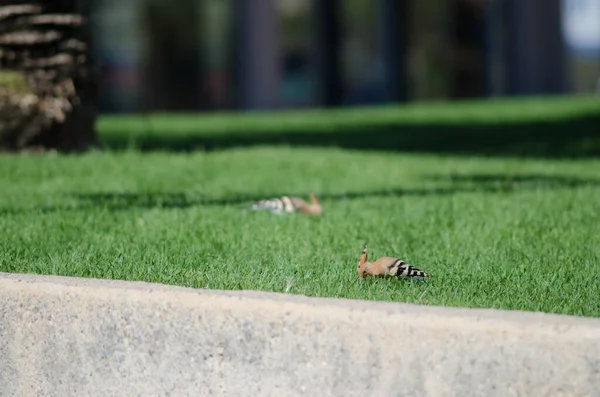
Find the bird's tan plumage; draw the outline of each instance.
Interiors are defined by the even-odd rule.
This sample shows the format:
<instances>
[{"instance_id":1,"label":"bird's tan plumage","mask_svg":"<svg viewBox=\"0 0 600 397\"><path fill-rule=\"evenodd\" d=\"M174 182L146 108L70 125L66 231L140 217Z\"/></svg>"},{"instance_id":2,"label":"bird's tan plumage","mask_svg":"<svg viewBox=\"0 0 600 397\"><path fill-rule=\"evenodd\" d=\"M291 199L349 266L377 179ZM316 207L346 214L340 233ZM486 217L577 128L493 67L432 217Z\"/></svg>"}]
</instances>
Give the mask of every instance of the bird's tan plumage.
<instances>
[{"instance_id":1,"label":"bird's tan plumage","mask_svg":"<svg viewBox=\"0 0 600 397\"><path fill-rule=\"evenodd\" d=\"M389 276L400 278L429 277L433 277L433 276L409 264L398 258L392 257L382 257L373 262L368 261L367 245L365 242L358 264L357 270L360 277L362 279L368 276L382 277Z\"/></svg>"}]
</instances>

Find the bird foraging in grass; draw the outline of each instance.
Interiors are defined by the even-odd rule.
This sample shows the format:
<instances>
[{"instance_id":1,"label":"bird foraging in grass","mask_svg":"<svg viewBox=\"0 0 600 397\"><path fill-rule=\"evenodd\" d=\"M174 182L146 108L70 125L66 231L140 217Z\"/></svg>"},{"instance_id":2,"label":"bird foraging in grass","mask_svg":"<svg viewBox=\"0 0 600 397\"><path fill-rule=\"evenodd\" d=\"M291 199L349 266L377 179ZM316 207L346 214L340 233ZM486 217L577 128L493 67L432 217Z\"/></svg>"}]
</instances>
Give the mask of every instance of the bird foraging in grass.
<instances>
[{"instance_id":1,"label":"bird foraging in grass","mask_svg":"<svg viewBox=\"0 0 600 397\"><path fill-rule=\"evenodd\" d=\"M368 276L382 277L389 276L396 277L400 279L405 278L414 278L433 277L433 276L411 265L406 263L402 260L394 257L382 257L373 262L368 262L367 245L365 242L358 264L357 270L361 280Z\"/></svg>"},{"instance_id":2,"label":"bird foraging in grass","mask_svg":"<svg viewBox=\"0 0 600 397\"><path fill-rule=\"evenodd\" d=\"M322 207L316 196L312 193L309 194L311 200L310 204L301 198L292 196L284 196L257 201L252 204L250 208L252 210L266 210L279 215L285 213L299 212L310 215L321 215L322 211Z\"/></svg>"}]
</instances>

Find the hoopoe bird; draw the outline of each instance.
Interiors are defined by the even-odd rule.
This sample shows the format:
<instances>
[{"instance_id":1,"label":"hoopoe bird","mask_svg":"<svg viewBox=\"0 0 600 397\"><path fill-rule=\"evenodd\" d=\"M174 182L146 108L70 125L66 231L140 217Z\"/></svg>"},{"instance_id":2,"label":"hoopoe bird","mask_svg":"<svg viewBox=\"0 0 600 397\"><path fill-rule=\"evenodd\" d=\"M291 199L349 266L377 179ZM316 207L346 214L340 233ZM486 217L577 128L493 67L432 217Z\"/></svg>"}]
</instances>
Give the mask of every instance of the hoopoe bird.
<instances>
[{"instance_id":1,"label":"hoopoe bird","mask_svg":"<svg viewBox=\"0 0 600 397\"><path fill-rule=\"evenodd\" d=\"M257 201L252 204L250 208L252 210L266 210L279 215L285 213L299 212L310 215L320 215L322 212L322 207L316 196L312 193L309 194L311 202L310 204L303 199L298 197L289 196L285 196Z\"/></svg>"},{"instance_id":2,"label":"hoopoe bird","mask_svg":"<svg viewBox=\"0 0 600 397\"><path fill-rule=\"evenodd\" d=\"M400 278L433 277L433 276L411 265L406 263L402 260L394 257L382 257L373 262L368 262L367 245L365 242L358 264L357 270L361 280L368 276L382 277L389 276Z\"/></svg>"}]
</instances>

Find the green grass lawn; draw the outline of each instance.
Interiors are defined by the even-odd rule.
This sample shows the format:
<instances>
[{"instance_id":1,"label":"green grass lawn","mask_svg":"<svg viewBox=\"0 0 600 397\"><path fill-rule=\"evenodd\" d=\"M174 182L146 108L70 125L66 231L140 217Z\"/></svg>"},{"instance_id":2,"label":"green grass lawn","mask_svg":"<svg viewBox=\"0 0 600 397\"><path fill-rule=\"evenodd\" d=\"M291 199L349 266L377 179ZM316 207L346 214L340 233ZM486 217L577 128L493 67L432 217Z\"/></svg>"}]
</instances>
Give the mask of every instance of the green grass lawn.
<instances>
[{"instance_id":1,"label":"green grass lawn","mask_svg":"<svg viewBox=\"0 0 600 397\"><path fill-rule=\"evenodd\" d=\"M309 146L297 147L267 143L257 146L186 152L171 150L145 152L138 150L92 152L82 155L3 155L0 160L0 271L149 281L210 289L252 289L318 296L413 302L424 304L530 310L600 317L600 158L546 158L420 153L408 153L398 150L357 150L349 148ZM390 279L368 279L360 283L355 269L364 240L369 243L370 257L397 256L435 276L423 283ZM269 213L242 211L249 200L284 194L308 195L312 191L321 196L325 215L317 218L298 215L275 216ZM117 117L100 119L102 135L116 137ZM212 124L205 134L218 134ZM203 135L200 126L194 134Z\"/></svg>"},{"instance_id":2,"label":"green grass lawn","mask_svg":"<svg viewBox=\"0 0 600 397\"><path fill-rule=\"evenodd\" d=\"M206 115L178 114L131 115L104 117L99 120L98 127L102 132L103 144L110 148L136 148L144 151L151 150L188 151L196 149L224 149L257 145L280 145L334 147L363 150L396 150L426 153L469 154L510 156L565 157L600 156L600 99L596 96L572 96L514 100L462 101L450 103L412 103L401 107L393 106L368 107L337 110L300 110L280 112L275 116L257 111L239 114L215 113Z\"/></svg>"}]
</instances>

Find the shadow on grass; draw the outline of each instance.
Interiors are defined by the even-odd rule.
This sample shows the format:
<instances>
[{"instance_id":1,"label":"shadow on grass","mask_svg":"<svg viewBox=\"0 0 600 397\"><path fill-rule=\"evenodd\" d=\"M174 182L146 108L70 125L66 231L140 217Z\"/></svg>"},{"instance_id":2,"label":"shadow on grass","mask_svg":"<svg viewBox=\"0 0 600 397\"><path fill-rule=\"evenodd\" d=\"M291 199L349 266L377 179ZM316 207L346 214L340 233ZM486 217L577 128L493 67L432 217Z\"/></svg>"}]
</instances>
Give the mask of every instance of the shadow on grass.
<instances>
[{"instance_id":1,"label":"shadow on grass","mask_svg":"<svg viewBox=\"0 0 600 397\"><path fill-rule=\"evenodd\" d=\"M453 174L446 176L432 175L424 178L441 182L448 182L450 186L442 187L404 189L400 188L363 192L355 192L322 194L316 193L319 198L324 201L348 199L358 199L376 197L429 196L439 196L473 192L490 193L507 193L526 190L539 189L546 189L575 188L583 186L600 186L600 180L546 175L505 175L483 174ZM256 200L285 195L295 195L306 198L308 193L279 192L264 196L240 195L222 199L208 199L190 194L180 193L104 193L82 194L75 196L82 202L94 207L103 207L113 209L125 209L133 207L144 208L184 208L200 205L212 206L237 205L242 206Z\"/></svg>"},{"instance_id":2,"label":"shadow on grass","mask_svg":"<svg viewBox=\"0 0 600 397\"><path fill-rule=\"evenodd\" d=\"M142 151L173 151L212 150L259 145L281 145L327 147L336 147L361 150L392 150L412 152L450 154L498 156L569 157L588 157L600 155L600 113L567 119L535 122L490 123L412 124L397 122L368 126L346 127L342 128L331 126L309 131L292 131L248 132L236 131L212 133L207 131L200 134L191 131L170 136L167 132L155 131L151 134L130 137L128 131L114 130L103 136L103 144L110 149L135 148Z\"/></svg>"},{"instance_id":3,"label":"shadow on grass","mask_svg":"<svg viewBox=\"0 0 600 397\"><path fill-rule=\"evenodd\" d=\"M447 175L435 175L427 176L426 179L443 182L444 181L449 182L456 186L476 186L475 190L490 192L505 192L532 189L542 189L575 188L585 186L600 186L600 179L574 177L570 176L535 174L512 175L506 174L449 174Z\"/></svg>"},{"instance_id":4,"label":"shadow on grass","mask_svg":"<svg viewBox=\"0 0 600 397\"><path fill-rule=\"evenodd\" d=\"M317 196L323 201L334 201L381 197L426 196L442 196L460 193L482 193L487 194L508 193L538 189L550 190L575 188L585 186L600 186L600 179L586 179L563 176L557 176L536 174L518 175L488 174L451 174L442 176L438 175L427 176L423 178L442 183L448 186L439 187L406 189L401 188L362 192L355 192L320 194L316 192ZM221 199L210 199L197 194L189 193L115 193L108 192L104 193L74 194L78 202L72 206L53 206L30 209L0 209L0 214L9 214L38 212L45 213L74 210L83 210L93 208L101 208L115 211L158 208L169 209L182 209L198 206L221 206L230 205L239 206L240 210L247 207L252 201L284 195L308 196L308 192L278 192L268 195L255 196L251 195L239 195Z\"/></svg>"}]
</instances>

